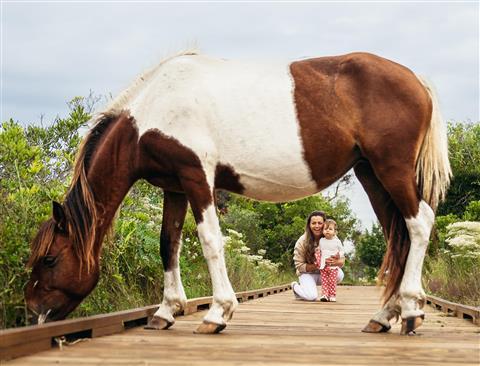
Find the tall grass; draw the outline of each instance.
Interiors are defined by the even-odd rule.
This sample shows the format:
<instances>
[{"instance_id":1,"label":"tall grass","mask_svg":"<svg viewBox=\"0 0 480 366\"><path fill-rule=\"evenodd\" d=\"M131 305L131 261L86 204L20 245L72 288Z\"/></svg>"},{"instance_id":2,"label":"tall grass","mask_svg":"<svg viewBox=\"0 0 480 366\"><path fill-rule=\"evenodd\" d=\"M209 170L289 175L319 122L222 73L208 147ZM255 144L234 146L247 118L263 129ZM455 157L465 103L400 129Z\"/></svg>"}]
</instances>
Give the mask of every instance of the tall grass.
<instances>
[{"instance_id":1,"label":"tall grass","mask_svg":"<svg viewBox=\"0 0 480 366\"><path fill-rule=\"evenodd\" d=\"M436 256L427 259L425 267L424 285L427 291L435 295L451 301L467 305L480 307L480 222L457 222L447 226L446 240L446 249L440 250Z\"/></svg>"}]
</instances>

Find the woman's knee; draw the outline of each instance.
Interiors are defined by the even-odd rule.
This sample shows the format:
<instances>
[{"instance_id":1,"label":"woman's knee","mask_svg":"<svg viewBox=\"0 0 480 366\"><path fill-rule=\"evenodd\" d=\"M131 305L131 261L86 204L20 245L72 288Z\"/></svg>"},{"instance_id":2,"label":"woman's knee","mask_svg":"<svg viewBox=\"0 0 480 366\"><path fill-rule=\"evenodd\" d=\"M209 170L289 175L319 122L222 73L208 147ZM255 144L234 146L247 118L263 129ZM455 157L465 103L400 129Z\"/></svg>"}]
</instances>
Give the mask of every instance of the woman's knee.
<instances>
[{"instance_id":1,"label":"woman's knee","mask_svg":"<svg viewBox=\"0 0 480 366\"><path fill-rule=\"evenodd\" d=\"M342 269L340 268L338 268L337 277L337 283L343 282L342 281L344 277L344 273Z\"/></svg>"},{"instance_id":2,"label":"woman's knee","mask_svg":"<svg viewBox=\"0 0 480 366\"><path fill-rule=\"evenodd\" d=\"M304 300L309 301L315 301L317 299L318 295L318 294L316 291L315 293L311 292L305 292L304 295Z\"/></svg>"}]
</instances>

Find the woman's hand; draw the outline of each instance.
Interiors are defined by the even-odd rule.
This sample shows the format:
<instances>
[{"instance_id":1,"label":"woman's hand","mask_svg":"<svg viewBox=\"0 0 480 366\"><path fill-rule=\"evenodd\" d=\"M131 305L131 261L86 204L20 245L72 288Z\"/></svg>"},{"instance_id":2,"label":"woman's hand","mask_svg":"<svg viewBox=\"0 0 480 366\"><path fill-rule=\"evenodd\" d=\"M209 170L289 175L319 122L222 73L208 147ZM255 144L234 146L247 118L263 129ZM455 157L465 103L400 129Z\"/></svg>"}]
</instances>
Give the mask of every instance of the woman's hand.
<instances>
[{"instance_id":1,"label":"woman's hand","mask_svg":"<svg viewBox=\"0 0 480 366\"><path fill-rule=\"evenodd\" d=\"M325 260L326 265L330 266L334 266L343 267L345 259L346 258L341 258L339 253L336 254L331 256Z\"/></svg>"},{"instance_id":2,"label":"woman's hand","mask_svg":"<svg viewBox=\"0 0 480 366\"><path fill-rule=\"evenodd\" d=\"M306 272L314 272L318 269L316 265L315 264L307 263L306 266Z\"/></svg>"}]
</instances>

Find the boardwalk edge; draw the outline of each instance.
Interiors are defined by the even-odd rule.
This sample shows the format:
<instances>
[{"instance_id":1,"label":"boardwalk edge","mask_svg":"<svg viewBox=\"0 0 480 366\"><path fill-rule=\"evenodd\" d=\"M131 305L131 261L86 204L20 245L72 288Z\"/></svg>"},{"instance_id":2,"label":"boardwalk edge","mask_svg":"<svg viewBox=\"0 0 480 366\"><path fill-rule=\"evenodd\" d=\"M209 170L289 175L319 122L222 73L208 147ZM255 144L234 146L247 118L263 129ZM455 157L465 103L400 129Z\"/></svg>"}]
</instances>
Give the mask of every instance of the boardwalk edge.
<instances>
[{"instance_id":1,"label":"boardwalk edge","mask_svg":"<svg viewBox=\"0 0 480 366\"><path fill-rule=\"evenodd\" d=\"M57 347L57 340L61 338L69 341L85 338L92 338L114 334L136 326L147 324L148 320L158 309L158 305L151 305L146 307L111 313L59 321L38 325L27 326L0 331L0 360L3 361L35 353ZM236 296L239 303L286 291L291 288L290 284L248 291L237 292ZM187 315L210 308L213 297L209 296L187 300L187 304L183 312L177 315Z\"/></svg>"}]
</instances>

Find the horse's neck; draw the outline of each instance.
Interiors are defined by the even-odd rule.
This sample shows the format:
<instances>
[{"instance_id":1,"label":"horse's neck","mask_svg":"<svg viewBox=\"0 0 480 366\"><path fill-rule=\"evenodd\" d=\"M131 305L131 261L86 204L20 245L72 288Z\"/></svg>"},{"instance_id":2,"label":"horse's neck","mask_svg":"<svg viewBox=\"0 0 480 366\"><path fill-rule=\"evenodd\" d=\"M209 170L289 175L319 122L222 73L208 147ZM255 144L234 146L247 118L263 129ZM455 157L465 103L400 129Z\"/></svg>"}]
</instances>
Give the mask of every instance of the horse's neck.
<instances>
[{"instance_id":1,"label":"horse's neck","mask_svg":"<svg viewBox=\"0 0 480 366\"><path fill-rule=\"evenodd\" d=\"M120 116L118 120L102 139L91 159L90 166L87 173L87 178L94 194L95 199L99 214L99 223L98 228L102 236L110 225L118 208L131 187L137 178L135 172L137 157L138 134L135 128L126 116Z\"/></svg>"}]
</instances>

